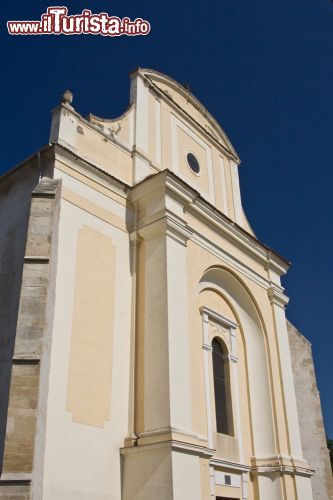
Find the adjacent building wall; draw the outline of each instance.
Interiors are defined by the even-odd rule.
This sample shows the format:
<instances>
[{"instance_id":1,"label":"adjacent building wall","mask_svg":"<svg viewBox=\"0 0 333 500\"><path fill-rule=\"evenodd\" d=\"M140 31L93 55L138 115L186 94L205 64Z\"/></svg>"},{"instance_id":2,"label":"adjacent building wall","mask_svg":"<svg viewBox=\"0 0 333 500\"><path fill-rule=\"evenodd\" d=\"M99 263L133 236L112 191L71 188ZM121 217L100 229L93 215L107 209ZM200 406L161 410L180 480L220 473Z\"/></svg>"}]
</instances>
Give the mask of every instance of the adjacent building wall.
<instances>
[{"instance_id":1,"label":"adjacent building wall","mask_svg":"<svg viewBox=\"0 0 333 500\"><path fill-rule=\"evenodd\" d=\"M54 300L51 283L52 257L54 265L56 261L53 242L56 238L57 198L60 182L44 177L40 181L32 193L31 204L24 257L22 257L23 268L14 349L12 356L12 365L10 384L7 422L4 449L3 467L0 485L0 498L7 499L25 500L30 497L30 486L33 469L40 478L40 465L43 461L44 429L46 410L48 367L48 354L50 350L50 329L52 325L52 312Z\"/></svg>"},{"instance_id":2,"label":"adjacent building wall","mask_svg":"<svg viewBox=\"0 0 333 500\"><path fill-rule=\"evenodd\" d=\"M0 180L0 301L1 305L0 312L0 472L2 468L2 463L6 426L9 391L11 372L21 288L23 265L31 201L31 194L38 183L40 175L47 175L50 171L50 160L52 156L51 148L46 148L37 155L2 176Z\"/></svg>"},{"instance_id":3,"label":"adjacent building wall","mask_svg":"<svg viewBox=\"0 0 333 500\"><path fill-rule=\"evenodd\" d=\"M310 467L315 470L315 474L312 479L313 496L314 500L331 500L333 497L333 482L329 456L327 448L319 392L317 386L311 349L311 345L307 339L287 320L287 326L288 330L292 361L299 418L303 453L305 458L309 463Z\"/></svg>"}]
</instances>

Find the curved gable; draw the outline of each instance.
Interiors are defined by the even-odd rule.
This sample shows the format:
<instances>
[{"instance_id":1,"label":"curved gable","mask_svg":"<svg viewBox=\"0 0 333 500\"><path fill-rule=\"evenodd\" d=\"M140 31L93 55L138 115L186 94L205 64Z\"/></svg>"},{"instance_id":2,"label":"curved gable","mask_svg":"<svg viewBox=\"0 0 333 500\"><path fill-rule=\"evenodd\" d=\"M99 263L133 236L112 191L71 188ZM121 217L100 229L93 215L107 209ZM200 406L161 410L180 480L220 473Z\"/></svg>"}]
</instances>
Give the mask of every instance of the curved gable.
<instances>
[{"instance_id":1,"label":"curved gable","mask_svg":"<svg viewBox=\"0 0 333 500\"><path fill-rule=\"evenodd\" d=\"M163 93L163 95L183 111L202 128L232 156L236 163L240 163L239 157L226 134L216 120L200 102L190 91L167 75L147 68L139 68L139 73L147 79L155 89Z\"/></svg>"}]
</instances>

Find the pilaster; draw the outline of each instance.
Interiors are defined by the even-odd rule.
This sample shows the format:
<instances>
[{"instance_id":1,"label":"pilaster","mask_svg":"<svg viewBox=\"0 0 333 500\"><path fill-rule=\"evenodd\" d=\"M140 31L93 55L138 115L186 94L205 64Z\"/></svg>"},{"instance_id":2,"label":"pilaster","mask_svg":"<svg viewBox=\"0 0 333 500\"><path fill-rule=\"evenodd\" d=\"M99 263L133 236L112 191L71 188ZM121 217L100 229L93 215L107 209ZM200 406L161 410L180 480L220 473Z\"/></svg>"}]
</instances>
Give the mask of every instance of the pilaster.
<instances>
[{"instance_id":1,"label":"pilaster","mask_svg":"<svg viewBox=\"0 0 333 500\"><path fill-rule=\"evenodd\" d=\"M191 434L192 425L191 418L189 349L187 307L187 279L186 246L191 234L184 223L177 217L168 214L163 217L153 221L138 230L145 256L142 271L144 279L139 284L138 294L144 293L144 310L137 313L143 315L142 322L144 326L141 336L144 343L144 352L142 363L143 371L141 375L144 379L143 425L139 433L139 441L151 433L163 432L167 429Z\"/></svg>"},{"instance_id":2,"label":"pilaster","mask_svg":"<svg viewBox=\"0 0 333 500\"><path fill-rule=\"evenodd\" d=\"M312 500L311 480L310 479L312 473L303 457L297 408L290 350L285 313L285 307L288 303L288 299L278 287L272 286L267 292L271 304L275 333L279 362L283 397L285 408L285 415L287 431L288 446L288 450L280 450L280 453L285 453L287 458L278 462L277 466L279 471L285 474L292 473L295 478L295 486L298 497L307 500ZM258 470L260 473L260 466Z\"/></svg>"}]
</instances>

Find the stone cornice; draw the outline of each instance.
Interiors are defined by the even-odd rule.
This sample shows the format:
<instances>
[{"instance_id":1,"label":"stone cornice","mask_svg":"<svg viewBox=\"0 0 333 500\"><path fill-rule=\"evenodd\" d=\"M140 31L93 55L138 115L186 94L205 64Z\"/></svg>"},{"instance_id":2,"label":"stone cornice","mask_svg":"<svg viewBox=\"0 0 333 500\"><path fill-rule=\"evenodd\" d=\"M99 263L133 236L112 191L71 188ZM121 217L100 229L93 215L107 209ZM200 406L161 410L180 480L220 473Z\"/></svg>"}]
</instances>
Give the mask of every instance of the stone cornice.
<instances>
[{"instance_id":1,"label":"stone cornice","mask_svg":"<svg viewBox=\"0 0 333 500\"><path fill-rule=\"evenodd\" d=\"M164 170L159 173L149 176L132 188L130 197L132 201L141 201L144 205L144 199L160 196L169 196L175 199L183 206L183 210L207 225L217 233L231 241L262 265L264 269L270 269L279 275L285 274L291 264L281 257L229 218L208 202L194 189L172 172L168 170ZM195 229L191 229L194 234Z\"/></svg>"},{"instance_id":2,"label":"stone cornice","mask_svg":"<svg viewBox=\"0 0 333 500\"><path fill-rule=\"evenodd\" d=\"M282 291L276 287L270 287L267 291L269 299L271 303L272 304L276 305L282 308L285 308L289 301L289 298L285 295L284 295Z\"/></svg>"},{"instance_id":3,"label":"stone cornice","mask_svg":"<svg viewBox=\"0 0 333 500\"><path fill-rule=\"evenodd\" d=\"M147 444L132 446L127 446L120 449L120 453L124 456L141 454L142 453L148 453L155 449L165 448L176 451L197 456L200 457L210 459L214 454L215 450L208 448L208 447L190 443L174 439L169 439L164 441L159 441Z\"/></svg>"},{"instance_id":4,"label":"stone cornice","mask_svg":"<svg viewBox=\"0 0 333 500\"><path fill-rule=\"evenodd\" d=\"M256 467L251 467L250 471L252 475L269 475L277 472L283 474L287 474L298 475L308 477L312 477L315 472L313 469L307 468L303 468L294 466L282 465L263 465Z\"/></svg>"},{"instance_id":5,"label":"stone cornice","mask_svg":"<svg viewBox=\"0 0 333 500\"><path fill-rule=\"evenodd\" d=\"M205 306L201 306L200 308L200 312L203 316L207 315L206 316L211 318L224 326L225 326L230 329L236 329L238 328L238 324L228 319L216 312L209 308ZM205 317L204 320L205 322Z\"/></svg>"},{"instance_id":6,"label":"stone cornice","mask_svg":"<svg viewBox=\"0 0 333 500\"><path fill-rule=\"evenodd\" d=\"M213 467L221 467L232 470L237 471L247 472L250 470L250 466L247 465L229 461L215 456L211 458L210 463Z\"/></svg>"},{"instance_id":7,"label":"stone cornice","mask_svg":"<svg viewBox=\"0 0 333 500\"><path fill-rule=\"evenodd\" d=\"M194 229L193 231L192 241L203 248L216 257L231 266L236 270L249 277L253 281L263 288L266 289L271 286L271 281L241 261L234 255L226 251L226 249L216 243L211 241L203 235Z\"/></svg>"},{"instance_id":8,"label":"stone cornice","mask_svg":"<svg viewBox=\"0 0 333 500\"><path fill-rule=\"evenodd\" d=\"M203 446L196 445L189 443L176 440L172 440L172 449L176 451L180 451L189 454L191 454L205 458L211 458L213 455L215 450L213 450L207 447Z\"/></svg>"},{"instance_id":9,"label":"stone cornice","mask_svg":"<svg viewBox=\"0 0 333 500\"><path fill-rule=\"evenodd\" d=\"M66 157L71 156L83 166L87 169L113 180L118 186L122 190L130 194L130 200L134 201L146 196L154 196L155 190L161 187L162 191L165 189L164 194L169 194L180 199L184 206L185 211L192 213L195 217L199 217L207 224L214 228L216 232L228 237L244 251L245 251L258 261L266 268L271 269L279 275L285 274L291 264L246 231L204 199L198 192L189 186L171 171L165 170L146 178L136 185L131 187L124 182L95 165L82 158L74 152L62 145L54 144L55 149L56 159L58 155ZM165 182L165 186L161 186L161 177Z\"/></svg>"},{"instance_id":10,"label":"stone cornice","mask_svg":"<svg viewBox=\"0 0 333 500\"><path fill-rule=\"evenodd\" d=\"M121 194L125 196L132 187L120 179L114 176L97 165L85 159L70 149L58 143L53 143L51 146L54 150L55 159L73 168L75 166L72 164L68 165L68 161L72 162L74 161L75 165L80 167L87 172L97 176L101 179L107 181L108 185L110 185L110 181L112 181L113 187L118 189Z\"/></svg>"},{"instance_id":11,"label":"stone cornice","mask_svg":"<svg viewBox=\"0 0 333 500\"><path fill-rule=\"evenodd\" d=\"M286 273L290 265L290 263L246 231L204 199L199 193L189 186L172 172L167 169L164 173L167 190L172 191L185 201L185 209L198 215L215 227L216 231L221 232L227 235L236 243L259 260L264 266L269 268L281 275Z\"/></svg>"},{"instance_id":12,"label":"stone cornice","mask_svg":"<svg viewBox=\"0 0 333 500\"><path fill-rule=\"evenodd\" d=\"M285 474L301 475L303 476L310 477L314 474L314 470L309 467L307 462L303 460L298 460L292 457L284 455L279 454L269 457L262 458L254 457L251 458L251 474L255 475L270 474L277 472Z\"/></svg>"},{"instance_id":13,"label":"stone cornice","mask_svg":"<svg viewBox=\"0 0 333 500\"><path fill-rule=\"evenodd\" d=\"M0 481L1 486L6 486L7 484L20 486L21 485L31 485L32 475L31 473L15 472L2 472L1 476Z\"/></svg>"},{"instance_id":14,"label":"stone cornice","mask_svg":"<svg viewBox=\"0 0 333 500\"><path fill-rule=\"evenodd\" d=\"M182 245L187 246L187 241L192 237L192 232L188 228L185 222L181 222L180 219L173 216L169 214L165 214L164 216L138 229L139 236L145 240L147 240L158 237L161 237L165 235L170 237Z\"/></svg>"}]
</instances>

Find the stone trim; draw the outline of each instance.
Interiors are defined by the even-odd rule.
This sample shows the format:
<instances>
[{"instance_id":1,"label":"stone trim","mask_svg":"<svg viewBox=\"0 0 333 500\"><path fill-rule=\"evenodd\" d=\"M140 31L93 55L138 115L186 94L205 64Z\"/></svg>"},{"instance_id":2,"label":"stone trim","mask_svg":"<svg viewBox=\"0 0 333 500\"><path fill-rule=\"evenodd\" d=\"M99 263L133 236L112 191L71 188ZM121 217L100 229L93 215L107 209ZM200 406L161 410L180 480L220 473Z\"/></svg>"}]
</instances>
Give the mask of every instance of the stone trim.
<instances>
[{"instance_id":1,"label":"stone trim","mask_svg":"<svg viewBox=\"0 0 333 500\"><path fill-rule=\"evenodd\" d=\"M282 308L285 308L289 301L289 299L285 294L284 296L283 292L276 287L270 287L267 291L269 299L272 305L276 305Z\"/></svg>"},{"instance_id":2,"label":"stone trim","mask_svg":"<svg viewBox=\"0 0 333 500\"><path fill-rule=\"evenodd\" d=\"M23 269L21 291L14 352L12 360L12 369L3 466L3 471L0 482L0 499L10 496L18 499L31 492L34 469L38 467L38 481L42 480L42 468L36 459L37 455L43 460L43 450L48 372L49 360L45 353L49 353L50 333L53 305L51 285L52 262L56 262L57 230L59 215L61 181L43 177L31 195L31 204ZM37 453L39 447L42 452ZM24 399L22 394L27 394Z\"/></svg>"}]
</instances>

